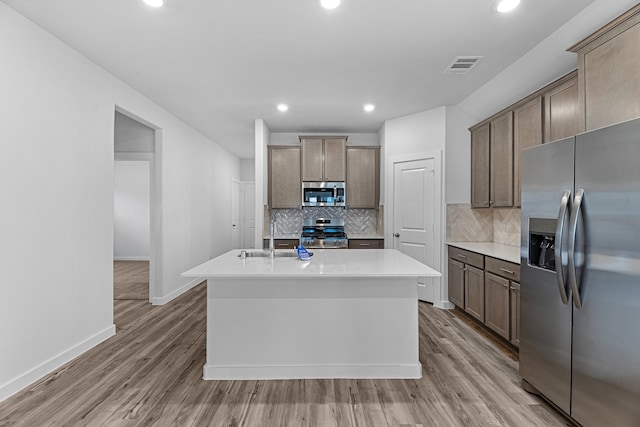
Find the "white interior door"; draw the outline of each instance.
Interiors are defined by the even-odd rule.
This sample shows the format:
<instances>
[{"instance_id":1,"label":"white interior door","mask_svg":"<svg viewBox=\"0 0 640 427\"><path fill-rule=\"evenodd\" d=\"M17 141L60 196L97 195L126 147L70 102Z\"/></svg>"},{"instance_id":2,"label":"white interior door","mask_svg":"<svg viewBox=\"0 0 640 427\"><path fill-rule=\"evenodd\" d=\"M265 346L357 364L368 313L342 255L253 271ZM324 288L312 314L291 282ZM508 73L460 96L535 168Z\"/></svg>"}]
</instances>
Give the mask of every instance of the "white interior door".
<instances>
[{"instance_id":1,"label":"white interior door","mask_svg":"<svg viewBox=\"0 0 640 427\"><path fill-rule=\"evenodd\" d=\"M439 271L440 266L436 264L436 255L437 247L434 240L435 222L438 206L436 202L437 196L435 158L394 162L393 167L394 178L393 185L393 236L394 248ZM434 278L420 278L418 285L418 295L419 299L430 302L434 301Z\"/></svg>"},{"instance_id":2,"label":"white interior door","mask_svg":"<svg viewBox=\"0 0 640 427\"><path fill-rule=\"evenodd\" d=\"M241 216L243 248L254 248L255 244L255 182L244 182L242 186L242 199L243 199Z\"/></svg>"},{"instance_id":3,"label":"white interior door","mask_svg":"<svg viewBox=\"0 0 640 427\"><path fill-rule=\"evenodd\" d=\"M232 248L240 248L241 237L240 218L240 182L232 179L231 221L231 233L232 237L231 241L232 245Z\"/></svg>"}]
</instances>

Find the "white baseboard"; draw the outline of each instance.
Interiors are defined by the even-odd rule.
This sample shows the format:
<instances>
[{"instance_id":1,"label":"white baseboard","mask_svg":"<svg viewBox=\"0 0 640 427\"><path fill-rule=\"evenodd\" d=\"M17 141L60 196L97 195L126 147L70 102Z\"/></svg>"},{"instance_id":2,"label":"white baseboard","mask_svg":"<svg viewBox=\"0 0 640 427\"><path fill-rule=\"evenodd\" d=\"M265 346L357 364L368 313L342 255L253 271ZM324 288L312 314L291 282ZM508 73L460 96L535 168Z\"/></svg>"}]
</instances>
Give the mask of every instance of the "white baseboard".
<instances>
[{"instance_id":1,"label":"white baseboard","mask_svg":"<svg viewBox=\"0 0 640 427\"><path fill-rule=\"evenodd\" d=\"M233 366L205 365L203 369L203 380L264 380L297 379L368 378L384 379L388 378L405 379L418 379L422 377L422 367L420 363L401 365L295 365L261 366L239 365Z\"/></svg>"},{"instance_id":2,"label":"white baseboard","mask_svg":"<svg viewBox=\"0 0 640 427\"><path fill-rule=\"evenodd\" d=\"M92 348L116 334L116 325L112 325L74 346L53 357L32 369L12 380L0 386L0 403L4 400L62 366Z\"/></svg>"},{"instance_id":3,"label":"white baseboard","mask_svg":"<svg viewBox=\"0 0 640 427\"><path fill-rule=\"evenodd\" d=\"M113 259L115 261L150 261L150 260L149 256L117 256L119 257L114 256Z\"/></svg>"},{"instance_id":4,"label":"white baseboard","mask_svg":"<svg viewBox=\"0 0 640 427\"><path fill-rule=\"evenodd\" d=\"M161 297L155 297L151 299L152 305L164 305L196 286L206 280L201 278L197 278L192 280L178 289L172 292L165 296Z\"/></svg>"},{"instance_id":5,"label":"white baseboard","mask_svg":"<svg viewBox=\"0 0 640 427\"><path fill-rule=\"evenodd\" d=\"M439 301L435 303L434 302L434 307L442 309L448 309L446 310L452 309L455 307L454 304L448 301Z\"/></svg>"}]
</instances>

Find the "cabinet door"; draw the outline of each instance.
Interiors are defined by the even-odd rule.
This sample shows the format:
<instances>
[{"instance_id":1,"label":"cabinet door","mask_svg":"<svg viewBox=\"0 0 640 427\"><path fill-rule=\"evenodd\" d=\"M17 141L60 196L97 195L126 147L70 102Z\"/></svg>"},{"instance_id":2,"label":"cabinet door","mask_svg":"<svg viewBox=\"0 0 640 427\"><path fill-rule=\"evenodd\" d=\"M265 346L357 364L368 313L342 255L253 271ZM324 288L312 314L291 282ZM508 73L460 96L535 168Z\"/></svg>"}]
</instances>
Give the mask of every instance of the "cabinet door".
<instances>
[{"instance_id":1,"label":"cabinet door","mask_svg":"<svg viewBox=\"0 0 640 427\"><path fill-rule=\"evenodd\" d=\"M487 123L471 130L471 204L473 208L489 207L490 194L489 181L490 153L490 125Z\"/></svg>"},{"instance_id":2,"label":"cabinet door","mask_svg":"<svg viewBox=\"0 0 640 427\"><path fill-rule=\"evenodd\" d=\"M351 208L378 208L379 198L379 148L358 148L350 147L346 149L347 165L346 190L346 198L347 206Z\"/></svg>"},{"instance_id":3,"label":"cabinet door","mask_svg":"<svg viewBox=\"0 0 640 427\"><path fill-rule=\"evenodd\" d=\"M345 181L346 175L346 138L341 137L339 138L324 138L324 181Z\"/></svg>"},{"instance_id":4,"label":"cabinet door","mask_svg":"<svg viewBox=\"0 0 640 427\"><path fill-rule=\"evenodd\" d=\"M485 325L497 333L505 339L509 340L510 322L510 293L509 280L497 276L491 273L485 272Z\"/></svg>"},{"instance_id":5,"label":"cabinet door","mask_svg":"<svg viewBox=\"0 0 640 427\"><path fill-rule=\"evenodd\" d=\"M520 207L521 203L521 176L520 171L522 152L523 149L542 144L542 97L536 97L536 98L519 107L514 110L514 164L513 168L514 172L513 190L514 196L514 206Z\"/></svg>"},{"instance_id":6,"label":"cabinet door","mask_svg":"<svg viewBox=\"0 0 640 427\"><path fill-rule=\"evenodd\" d=\"M591 130L640 117L640 79L639 75L640 55L640 14L637 14L606 34L579 53L579 74L583 80L584 94L581 98L585 104L585 131Z\"/></svg>"},{"instance_id":7,"label":"cabinet door","mask_svg":"<svg viewBox=\"0 0 640 427\"><path fill-rule=\"evenodd\" d=\"M268 153L269 182L268 191L269 206L272 208L299 208L301 204L300 160L300 147L295 146L279 147L270 146Z\"/></svg>"},{"instance_id":8,"label":"cabinet door","mask_svg":"<svg viewBox=\"0 0 640 427\"><path fill-rule=\"evenodd\" d=\"M516 282L511 282L510 290L511 320L511 336L510 341L514 346L519 347L520 339L519 340L520 334L520 284Z\"/></svg>"},{"instance_id":9,"label":"cabinet door","mask_svg":"<svg viewBox=\"0 0 640 427\"><path fill-rule=\"evenodd\" d=\"M575 77L551 89L543 95L544 97L545 118L544 123L544 143L549 142L576 135L579 131L578 100L578 79Z\"/></svg>"},{"instance_id":10,"label":"cabinet door","mask_svg":"<svg viewBox=\"0 0 640 427\"><path fill-rule=\"evenodd\" d=\"M510 111L502 115L491 121L490 136L490 203L492 207L509 207L513 206L513 112Z\"/></svg>"},{"instance_id":11,"label":"cabinet door","mask_svg":"<svg viewBox=\"0 0 640 427\"><path fill-rule=\"evenodd\" d=\"M465 265L464 279L465 289L465 296L464 300L465 304L465 311L480 321L484 322L485 289L484 276L484 271L469 265Z\"/></svg>"},{"instance_id":12,"label":"cabinet door","mask_svg":"<svg viewBox=\"0 0 640 427\"><path fill-rule=\"evenodd\" d=\"M449 301L453 303L464 310L464 264L453 259L449 259L448 264L448 279Z\"/></svg>"},{"instance_id":13,"label":"cabinet door","mask_svg":"<svg viewBox=\"0 0 640 427\"><path fill-rule=\"evenodd\" d=\"M323 181L323 163L324 159L323 138L303 138L301 141L301 155L302 181Z\"/></svg>"}]
</instances>

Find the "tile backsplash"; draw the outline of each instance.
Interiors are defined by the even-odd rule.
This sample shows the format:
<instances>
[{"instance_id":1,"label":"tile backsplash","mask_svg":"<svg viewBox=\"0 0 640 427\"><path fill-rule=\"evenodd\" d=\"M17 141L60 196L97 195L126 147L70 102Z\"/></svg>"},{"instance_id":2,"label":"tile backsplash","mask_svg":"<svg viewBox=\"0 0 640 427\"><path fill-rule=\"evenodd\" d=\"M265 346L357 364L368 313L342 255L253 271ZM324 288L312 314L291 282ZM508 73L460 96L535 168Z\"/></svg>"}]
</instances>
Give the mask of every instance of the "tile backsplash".
<instances>
[{"instance_id":1,"label":"tile backsplash","mask_svg":"<svg viewBox=\"0 0 640 427\"><path fill-rule=\"evenodd\" d=\"M276 234L286 235L291 234L299 234L302 229L303 219L308 217L315 218L323 217L344 218L345 222L345 230L348 236L350 234L375 233L381 229L382 219L382 213L381 209L346 209L339 207L306 207L302 209L272 209L270 213L270 217L276 220Z\"/></svg>"},{"instance_id":2,"label":"tile backsplash","mask_svg":"<svg viewBox=\"0 0 640 427\"><path fill-rule=\"evenodd\" d=\"M516 208L472 209L469 204L449 204L446 208L447 221L446 226L447 240L461 242L466 241L491 242L520 247L520 234L521 210Z\"/></svg>"}]
</instances>

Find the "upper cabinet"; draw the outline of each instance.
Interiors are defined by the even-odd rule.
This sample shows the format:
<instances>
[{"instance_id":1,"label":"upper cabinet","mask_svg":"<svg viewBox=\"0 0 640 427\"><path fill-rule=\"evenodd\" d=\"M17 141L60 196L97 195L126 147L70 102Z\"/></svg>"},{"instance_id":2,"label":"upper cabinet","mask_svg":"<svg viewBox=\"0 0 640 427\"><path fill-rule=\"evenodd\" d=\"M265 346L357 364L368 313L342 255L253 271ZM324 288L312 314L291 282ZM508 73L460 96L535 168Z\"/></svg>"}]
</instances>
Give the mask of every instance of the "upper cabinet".
<instances>
[{"instance_id":1,"label":"upper cabinet","mask_svg":"<svg viewBox=\"0 0 640 427\"><path fill-rule=\"evenodd\" d=\"M379 200L380 168L380 151L379 147L347 147L346 152L346 196L347 206L351 208L378 208Z\"/></svg>"},{"instance_id":2,"label":"upper cabinet","mask_svg":"<svg viewBox=\"0 0 640 427\"><path fill-rule=\"evenodd\" d=\"M536 96L532 100L525 102L514 109L513 114L514 141L513 148L513 193L514 201L513 205L517 207L521 206L521 166L522 150L542 143L542 96Z\"/></svg>"},{"instance_id":3,"label":"upper cabinet","mask_svg":"<svg viewBox=\"0 0 640 427\"><path fill-rule=\"evenodd\" d=\"M484 123L471 129L471 204L473 208L489 207L490 185L490 174L489 170L490 166L490 123Z\"/></svg>"},{"instance_id":4,"label":"upper cabinet","mask_svg":"<svg viewBox=\"0 0 640 427\"><path fill-rule=\"evenodd\" d=\"M490 121L490 200L489 202L492 207L509 207L513 206L513 111L508 111Z\"/></svg>"},{"instance_id":5,"label":"upper cabinet","mask_svg":"<svg viewBox=\"0 0 640 427\"><path fill-rule=\"evenodd\" d=\"M621 16L568 50L578 53L578 92L580 108L579 123L579 131L588 131L620 122L640 117L640 3Z\"/></svg>"},{"instance_id":6,"label":"upper cabinet","mask_svg":"<svg viewBox=\"0 0 640 427\"><path fill-rule=\"evenodd\" d=\"M301 165L302 181L345 181L346 177L346 145L347 137L314 137L300 136L301 148Z\"/></svg>"},{"instance_id":7,"label":"upper cabinet","mask_svg":"<svg viewBox=\"0 0 640 427\"><path fill-rule=\"evenodd\" d=\"M577 72L573 72L558 81L543 94L545 115L544 124L544 143L569 137L579 133L579 116L578 81Z\"/></svg>"},{"instance_id":8,"label":"upper cabinet","mask_svg":"<svg viewBox=\"0 0 640 427\"><path fill-rule=\"evenodd\" d=\"M268 199L270 208L300 208L301 202L301 190L300 157L301 148L297 146L268 146Z\"/></svg>"}]
</instances>

